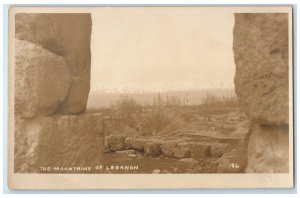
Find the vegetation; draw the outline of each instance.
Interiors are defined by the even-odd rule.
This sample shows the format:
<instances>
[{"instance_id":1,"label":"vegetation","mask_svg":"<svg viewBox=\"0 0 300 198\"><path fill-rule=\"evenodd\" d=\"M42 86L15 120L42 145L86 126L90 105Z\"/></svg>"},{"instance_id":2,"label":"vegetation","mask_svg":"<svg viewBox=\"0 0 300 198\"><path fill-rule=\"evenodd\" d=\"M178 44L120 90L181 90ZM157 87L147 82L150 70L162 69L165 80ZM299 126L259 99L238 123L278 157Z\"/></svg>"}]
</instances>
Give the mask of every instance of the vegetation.
<instances>
[{"instance_id":1,"label":"vegetation","mask_svg":"<svg viewBox=\"0 0 300 198\"><path fill-rule=\"evenodd\" d=\"M153 99L152 104L140 104L134 99L126 95L121 96L117 102L108 108L91 109L87 112L94 113L101 113L107 116L105 130L108 130L107 134L119 134L121 133L128 136L148 136L168 134L184 127L197 120L197 114L190 113L193 111L200 111L207 114L213 111L214 113L237 107L237 96L233 93L227 96L221 95L219 96L208 91L201 99L201 105L195 106L188 105L188 98L186 94L184 97L174 96L168 96L162 97L162 94L157 94Z\"/></svg>"},{"instance_id":2,"label":"vegetation","mask_svg":"<svg viewBox=\"0 0 300 198\"><path fill-rule=\"evenodd\" d=\"M219 96L218 95L208 92L202 97L202 104L206 106L228 106L236 106L238 105L237 98L235 94L236 93L229 94L231 95L223 96L225 95Z\"/></svg>"}]
</instances>

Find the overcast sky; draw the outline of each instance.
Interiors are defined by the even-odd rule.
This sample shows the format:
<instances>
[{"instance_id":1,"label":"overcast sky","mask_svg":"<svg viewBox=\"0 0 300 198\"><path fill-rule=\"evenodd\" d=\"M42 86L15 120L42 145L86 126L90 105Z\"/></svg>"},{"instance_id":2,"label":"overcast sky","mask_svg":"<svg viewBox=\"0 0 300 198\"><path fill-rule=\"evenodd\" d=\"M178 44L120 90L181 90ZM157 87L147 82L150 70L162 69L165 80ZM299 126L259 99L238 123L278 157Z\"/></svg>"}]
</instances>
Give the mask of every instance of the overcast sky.
<instances>
[{"instance_id":1,"label":"overcast sky","mask_svg":"<svg viewBox=\"0 0 300 198\"><path fill-rule=\"evenodd\" d=\"M235 68L232 46L232 39L234 19L232 12L221 9L201 9L195 8L108 8L98 9L92 13L92 38L91 43L92 59L91 82L91 90L95 90L100 85L111 84L160 83L193 81L207 83L228 83L233 85L233 81Z\"/></svg>"}]
</instances>

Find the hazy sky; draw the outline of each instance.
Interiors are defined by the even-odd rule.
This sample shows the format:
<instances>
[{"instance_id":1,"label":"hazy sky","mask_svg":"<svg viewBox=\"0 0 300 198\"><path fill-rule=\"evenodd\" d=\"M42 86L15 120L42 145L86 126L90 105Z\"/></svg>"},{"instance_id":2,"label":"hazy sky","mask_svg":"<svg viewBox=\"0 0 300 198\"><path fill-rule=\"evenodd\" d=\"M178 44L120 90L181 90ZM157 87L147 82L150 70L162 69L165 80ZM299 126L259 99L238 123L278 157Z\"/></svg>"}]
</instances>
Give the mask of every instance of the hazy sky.
<instances>
[{"instance_id":1,"label":"hazy sky","mask_svg":"<svg viewBox=\"0 0 300 198\"><path fill-rule=\"evenodd\" d=\"M102 8L92 13L92 39L91 43L92 59L91 82L91 90L97 89L97 85L106 84L141 83L188 81L194 81L208 83L233 83L235 68L232 46L232 40L234 17L232 13L224 9L217 9L207 10L195 8Z\"/></svg>"}]
</instances>

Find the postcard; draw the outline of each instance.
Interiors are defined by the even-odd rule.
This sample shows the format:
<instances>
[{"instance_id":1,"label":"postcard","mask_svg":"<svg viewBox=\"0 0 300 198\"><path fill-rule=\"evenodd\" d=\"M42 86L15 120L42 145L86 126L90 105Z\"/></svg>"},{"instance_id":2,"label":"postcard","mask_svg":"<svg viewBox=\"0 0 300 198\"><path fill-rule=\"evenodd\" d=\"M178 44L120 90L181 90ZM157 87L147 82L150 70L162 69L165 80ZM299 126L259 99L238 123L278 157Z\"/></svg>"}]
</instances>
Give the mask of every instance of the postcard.
<instances>
[{"instance_id":1,"label":"postcard","mask_svg":"<svg viewBox=\"0 0 300 198\"><path fill-rule=\"evenodd\" d=\"M11 7L9 11L9 63L8 184L11 189L177 189L214 188L292 188L294 184L293 105L293 27L291 6L204 7L200 6L187 7L173 6L99 7Z\"/></svg>"}]
</instances>

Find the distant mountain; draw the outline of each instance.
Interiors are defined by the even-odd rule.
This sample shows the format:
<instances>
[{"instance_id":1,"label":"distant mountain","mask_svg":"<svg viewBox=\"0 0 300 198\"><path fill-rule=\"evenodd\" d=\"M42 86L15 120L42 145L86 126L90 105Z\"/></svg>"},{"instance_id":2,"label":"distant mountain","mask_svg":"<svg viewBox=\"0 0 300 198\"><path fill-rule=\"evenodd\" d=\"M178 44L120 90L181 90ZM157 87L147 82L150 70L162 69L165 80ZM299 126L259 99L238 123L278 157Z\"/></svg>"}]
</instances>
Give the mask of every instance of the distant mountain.
<instances>
[{"instance_id":1,"label":"distant mountain","mask_svg":"<svg viewBox=\"0 0 300 198\"><path fill-rule=\"evenodd\" d=\"M204 90L211 89L233 89L234 87L233 82L225 82L209 83L190 81L178 81L174 82L165 82L143 83L131 83L113 84L103 83L94 85L93 84L91 88L90 95L96 95L102 93L124 93L128 94L135 93L142 93L165 92L169 92L181 90L190 91Z\"/></svg>"},{"instance_id":2,"label":"distant mountain","mask_svg":"<svg viewBox=\"0 0 300 198\"><path fill-rule=\"evenodd\" d=\"M217 96L233 96L235 93L233 88L210 88L212 89L191 90L187 90L165 91L145 91L145 89L136 91L138 90L123 92L119 91L109 92L109 89L105 90L99 90L90 92L88 100L88 108L108 107L116 103L122 96L126 96L134 99L137 103L145 105L145 104L152 105L155 97L156 99L159 94L164 101L168 98L175 97L181 100L184 104L189 105L196 105L202 103L202 98L209 93L209 94L213 94Z\"/></svg>"}]
</instances>

